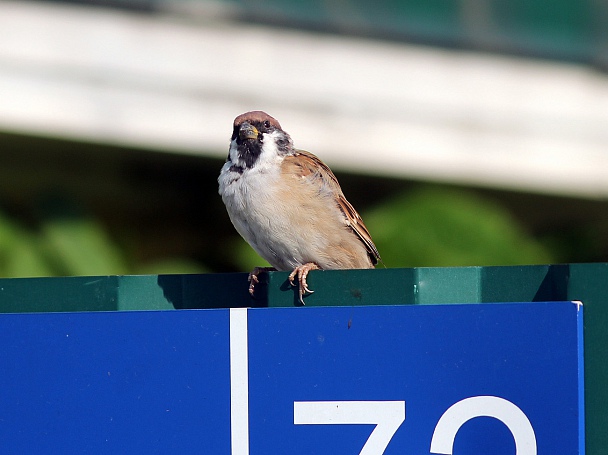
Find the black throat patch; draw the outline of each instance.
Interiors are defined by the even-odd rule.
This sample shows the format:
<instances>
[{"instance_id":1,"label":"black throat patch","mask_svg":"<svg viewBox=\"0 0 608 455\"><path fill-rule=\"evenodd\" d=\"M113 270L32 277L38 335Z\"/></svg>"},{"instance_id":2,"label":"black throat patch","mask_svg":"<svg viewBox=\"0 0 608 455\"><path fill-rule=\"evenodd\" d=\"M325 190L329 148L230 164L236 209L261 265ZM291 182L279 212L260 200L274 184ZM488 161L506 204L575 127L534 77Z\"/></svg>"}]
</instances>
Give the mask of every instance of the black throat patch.
<instances>
[{"instance_id":1,"label":"black throat patch","mask_svg":"<svg viewBox=\"0 0 608 455\"><path fill-rule=\"evenodd\" d=\"M258 159L262 152L262 142L258 140L249 140L251 139L240 142L242 143L237 143L237 148L239 159L244 163L245 167L249 169L252 168Z\"/></svg>"}]
</instances>

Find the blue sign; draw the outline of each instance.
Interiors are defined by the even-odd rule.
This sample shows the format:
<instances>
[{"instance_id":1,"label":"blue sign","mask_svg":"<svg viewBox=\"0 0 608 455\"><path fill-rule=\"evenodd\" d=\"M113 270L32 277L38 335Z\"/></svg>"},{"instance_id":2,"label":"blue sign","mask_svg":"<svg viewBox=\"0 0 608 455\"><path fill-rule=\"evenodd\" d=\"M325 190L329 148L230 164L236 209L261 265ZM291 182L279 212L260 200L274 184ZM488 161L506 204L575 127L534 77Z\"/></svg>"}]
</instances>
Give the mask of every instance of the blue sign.
<instances>
[{"instance_id":1,"label":"blue sign","mask_svg":"<svg viewBox=\"0 0 608 455\"><path fill-rule=\"evenodd\" d=\"M197 453L241 455L256 454L383 454L530 455L549 453L584 454L582 309L574 302L541 303L317 308L252 309L0 315L0 440L3 453Z\"/></svg>"}]
</instances>

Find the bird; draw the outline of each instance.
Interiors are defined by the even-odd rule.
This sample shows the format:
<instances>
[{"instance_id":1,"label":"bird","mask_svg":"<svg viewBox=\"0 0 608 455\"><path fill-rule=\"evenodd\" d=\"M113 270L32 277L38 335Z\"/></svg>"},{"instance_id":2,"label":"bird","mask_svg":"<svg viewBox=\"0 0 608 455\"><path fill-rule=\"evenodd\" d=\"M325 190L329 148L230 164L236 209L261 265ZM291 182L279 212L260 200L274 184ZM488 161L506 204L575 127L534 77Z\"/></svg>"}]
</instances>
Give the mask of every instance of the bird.
<instances>
[{"instance_id":1,"label":"bird","mask_svg":"<svg viewBox=\"0 0 608 455\"><path fill-rule=\"evenodd\" d=\"M252 296L260 273L267 270L290 271L289 280L292 287L297 276L299 302L304 305L303 296L312 292L307 283L308 272L314 270L357 269L372 269L382 259L361 217L345 197L336 177L325 163L312 153L294 148L292 139L276 119L262 111L250 111L235 117L228 155L218 178L219 192L235 229L256 252L273 267L257 267L248 275L249 291Z\"/></svg>"}]
</instances>

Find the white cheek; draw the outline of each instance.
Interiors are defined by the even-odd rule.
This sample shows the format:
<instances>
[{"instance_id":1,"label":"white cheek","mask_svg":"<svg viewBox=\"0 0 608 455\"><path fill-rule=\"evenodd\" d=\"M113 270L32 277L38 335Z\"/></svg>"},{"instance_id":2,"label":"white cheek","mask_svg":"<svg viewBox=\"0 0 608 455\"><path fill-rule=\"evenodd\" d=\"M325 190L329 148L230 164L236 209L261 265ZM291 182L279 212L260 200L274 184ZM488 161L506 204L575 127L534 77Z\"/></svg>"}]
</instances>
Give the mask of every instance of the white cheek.
<instances>
[{"instance_id":1,"label":"white cheek","mask_svg":"<svg viewBox=\"0 0 608 455\"><path fill-rule=\"evenodd\" d=\"M283 158L280 153L276 145L276 138L280 136L280 132L263 133L263 142L262 151L255 165L258 170L263 172L266 169L276 169L277 163L281 162Z\"/></svg>"},{"instance_id":2,"label":"white cheek","mask_svg":"<svg viewBox=\"0 0 608 455\"><path fill-rule=\"evenodd\" d=\"M233 163L238 163L238 151L237 146L236 139L235 139L230 142L229 155L230 161Z\"/></svg>"}]
</instances>

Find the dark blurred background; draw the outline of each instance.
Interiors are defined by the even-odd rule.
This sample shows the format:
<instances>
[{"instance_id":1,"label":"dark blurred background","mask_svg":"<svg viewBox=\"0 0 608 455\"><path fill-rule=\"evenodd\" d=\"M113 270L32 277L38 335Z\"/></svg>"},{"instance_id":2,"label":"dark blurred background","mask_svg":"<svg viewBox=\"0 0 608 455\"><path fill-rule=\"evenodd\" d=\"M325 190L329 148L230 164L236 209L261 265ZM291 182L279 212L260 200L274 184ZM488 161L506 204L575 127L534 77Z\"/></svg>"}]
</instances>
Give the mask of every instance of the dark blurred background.
<instances>
[{"instance_id":1,"label":"dark blurred background","mask_svg":"<svg viewBox=\"0 0 608 455\"><path fill-rule=\"evenodd\" d=\"M234 232L217 191L217 176L226 156L234 116L259 108L276 117L298 146L319 155L335 172L347 197L363 216L387 267L533 264L544 263L608 261L608 4L600 0L327 0L255 1L159 0L71 1L0 1L0 277L245 271L264 262Z\"/></svg>"}]
</instances>

